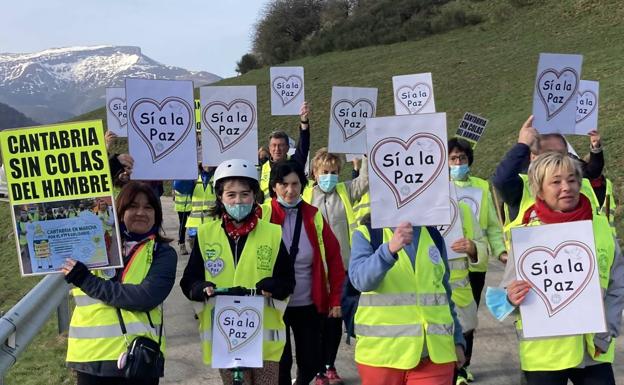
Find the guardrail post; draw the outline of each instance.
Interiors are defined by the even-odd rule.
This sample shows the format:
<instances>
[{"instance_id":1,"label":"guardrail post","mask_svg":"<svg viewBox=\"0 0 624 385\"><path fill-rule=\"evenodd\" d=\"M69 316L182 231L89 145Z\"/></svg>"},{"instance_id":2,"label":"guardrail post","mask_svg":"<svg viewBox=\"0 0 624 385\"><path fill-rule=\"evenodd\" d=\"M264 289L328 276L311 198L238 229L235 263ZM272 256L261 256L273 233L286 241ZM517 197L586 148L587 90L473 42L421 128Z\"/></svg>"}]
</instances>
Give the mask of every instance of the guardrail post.
<instances>
[{"instance_id":1,"label":"guardrail post","mask_svg":"<svg viewBox=\"0 0 624 385\"><path fill-rule=\"evenodd\" d=\"M57 314L58 334L62 334L69 331L69 298L67 294L61 301L57 309Z\"/></svg>"}]
</instances>

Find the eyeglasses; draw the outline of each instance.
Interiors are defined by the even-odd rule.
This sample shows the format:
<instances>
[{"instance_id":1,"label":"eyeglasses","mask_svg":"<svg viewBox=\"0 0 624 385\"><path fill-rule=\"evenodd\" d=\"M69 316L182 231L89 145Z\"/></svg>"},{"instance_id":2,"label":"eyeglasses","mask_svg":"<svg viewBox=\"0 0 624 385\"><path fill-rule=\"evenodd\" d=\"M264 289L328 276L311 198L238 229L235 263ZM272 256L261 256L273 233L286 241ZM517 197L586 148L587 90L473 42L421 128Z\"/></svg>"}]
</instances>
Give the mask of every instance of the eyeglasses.
<instances>
[{"instance_id":1,"label":"eyeglasses","mask_svg":"<svg viewBox=\"0 0 624 385\"><path fill-rule=\"evenodd\" d=\"M468 161L468 157L465 155L461 155L457 156L450 156L449 159L450 162L466 162Z\"/></svg>"}]
</instances>

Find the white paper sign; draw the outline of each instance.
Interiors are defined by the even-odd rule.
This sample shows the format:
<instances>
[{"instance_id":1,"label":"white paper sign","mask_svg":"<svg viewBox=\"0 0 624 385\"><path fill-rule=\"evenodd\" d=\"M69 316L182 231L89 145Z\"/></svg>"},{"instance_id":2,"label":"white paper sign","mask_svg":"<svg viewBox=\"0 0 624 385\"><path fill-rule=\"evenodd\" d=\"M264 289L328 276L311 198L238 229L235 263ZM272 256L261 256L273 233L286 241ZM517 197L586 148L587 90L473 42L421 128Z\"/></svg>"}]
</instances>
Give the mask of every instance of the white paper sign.
<instances>
[{"instance_id":1,"label":"white paper sign","mask_svg":"<svg viewBox=\"0 0 624 385\"><path fill-rule=\"evenodd\" d=\"M447 257L449 260L466 257L466 254L463 254L453 251L451 247L454 242L464 237L463 233L461 213L459 206L454 183L451 181L449 186L450 192L450 223L436 226L438 230L444 238L445 242Z\"/></svg>"},{"instance_id":2,"label":"white paper sign","mask_svg":"<svg viewBox=\"0 0 624 385\"><path fill-rule=\"evenodd\" d=\"M202 129L202 145L203 151L202 164L210 166L217 166L224 161L231 159L245 159L255 164L257 160L258 139L257 124L256 86L210 86L200 88L201 106L203 106L201 115Z\"/></svg>"},{"instance_id":3,"label":"white paper sign","mask_svg":"<svg viewBox=\"0 0 624 385\"><path fill-rule=\"evenodd\" d=\"M468 205L476 218L479 218L480 212L480 208L482 200L483 190L473 187L463 187L455 185L458 197L458 201L462 202Z\"/></svg>"},{"instance_id":4,"label":"white paper sign","mask_svg":"<svg viewBox=\"0 0 624 385\"><path fill-rule=\"evenodd\" d=\"M586 135L593 130L597 130L598 126L599 87L599 82L595 81L581 80L577 95L576 114L576 126L575 133L579 135Z\"/></svg>"},{"instance_id":5,"label":"white paper sign","mask_svg":"<svg viewBox=\"0 0 624 385\"><path fill-rule=\"evenodd\" d=\"M153 80L137 79L126 79L126 94L128 109L128 120L129 128L128 135L129 151L134 160L132 179L141 180L160 180L197 179L197 151L193 89L192 81Z\"/></svg>"},{"instance_id":6,"label":"white paper sign","mask_svg":"<svg viewBox=\"0 0 624 385\"><path fill-rule=\"evenodd\" d=\"M377 94L378 92L377 88L333 87L330 112L328 151L332 153L366 153L366 137L365 133L366 123L366 119L375 117L376 113Z\"/></svg>"},{"instance_id":7,"label":"white paper sign","mask_svg":"<svg viewBox=\"0 0 624 385\"><path fill-rule=\"evenodd\" d=\"M263 351L262 352L263 333L264 298L256 296L217 296L214 312L212 336L212 368L227 368L242 367L255 368L262 367Z\"/></svg>"},{"instance_id":8,"label":"white paper sign","mask_svg":"<svg viewBox=\"0 0 624 385\"><path fill-rule=\"evenodd\" d=\"M303 67L270 67L270 74L271 98L271 115L299 115L301 106L305 100L304 83L304 71Z\"/></svg>"},{"instance_id":9,"label":"white paper sign","mask_svg":"<svg viewBox=\"0 0 624 385\"><path fill-rule=\"evenodd\" d=\"M107 129L114 133L119 137L127 137L127 113L125 89L122 87L112 87L106 89L106 102L107 124Z\"/></svg>"},{"instance_id":10,"label":"white paper sign","mask_svg":"<svg viewBox=\"0 0 624 385\"><path fill-rule=\"evenodd\" d=\"M574 134L576 122L576 109L577 93L579 85L583 58L582 55L552 54L540 53L533 99L533 126L542 134L551 133Z\"/></svg>"},{"instance_id":11,"label":"white paper sign","mask_svg":"<svg viewBox=\"0 0 624 385\"><path fill-rule=\"evenodd\" d=\"M436 112L435 107L432 78L431 73L424 73L420 74L393 76L393 88L395 111L395 115L404 115L422 113L432 113Z\"/></svg>"},{"instance_id":12,"label":"white paper sign","mask_svg":"<svg viewBox=\"0 0 624 385\"><path fill-rule=\"evenodd\" d=\"M511 228L511 234L517 279L527 281L532 287L520 307L524 337L545 337L602 332L606 331L604 308L599 279L599 273L596 257L592 225L591 221L577 221L567 223Z\"/></svg>"},{"instance_id":13,"label":"white paper sign","mask_svg":"<svg viewBox=\"0 0 624 385\"><path fill-rule=\"evenodd\" d=\"M414 225L434 225L450 223L449 192L449 183L447 150L446 113L437 113L367 119L367 142L369 153L370 174L371 216L372 228L393 227L404 221L408 221Z\"/></svg>"}]
</instances>

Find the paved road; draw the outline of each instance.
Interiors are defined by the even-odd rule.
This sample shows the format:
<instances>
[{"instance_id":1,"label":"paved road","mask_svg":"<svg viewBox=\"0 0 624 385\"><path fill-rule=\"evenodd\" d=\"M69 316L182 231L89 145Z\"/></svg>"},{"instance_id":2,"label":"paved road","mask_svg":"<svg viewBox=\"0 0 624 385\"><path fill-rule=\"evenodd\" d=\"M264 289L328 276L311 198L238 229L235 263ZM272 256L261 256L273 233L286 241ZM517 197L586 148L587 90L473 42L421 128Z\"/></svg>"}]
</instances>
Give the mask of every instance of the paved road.
<instances>
[{"instance_id":1,"label":"paved road","mask_svg":"<svg viewBox=\"0 0 624 385\"><path fill-rule=\"evenodd\" d=\"M165 377L161 384L171 385L175 384L194 385L215 385L222 384L217 371L206 367L201 361L201 354L196 321L193 316L192 304L185 298L177 284L165 303L165 312L167 343L167 356ZM476 379L474 385L512 385L520 383L519 364L517 356L517 344L514 327L510 319L500 324L483 307L479 312L479 326L477 330L471 367ZM337 368L347 385L360 384L353 358L353 347L342 343L338 355ZM173 238L177 237L178 221L171 198L163 197L163 205L165 228L168 235ZM486 285L495 286L502 277L503 266L497 262L491 262ZM624 366L621 361L624 354L621 341L617 351L615 368L617 384L624 384ZM178 269L178 282L187 263L188 256L179 256ZM171 242L175 246L178 242Z\"/></svg>"}]
</instances>

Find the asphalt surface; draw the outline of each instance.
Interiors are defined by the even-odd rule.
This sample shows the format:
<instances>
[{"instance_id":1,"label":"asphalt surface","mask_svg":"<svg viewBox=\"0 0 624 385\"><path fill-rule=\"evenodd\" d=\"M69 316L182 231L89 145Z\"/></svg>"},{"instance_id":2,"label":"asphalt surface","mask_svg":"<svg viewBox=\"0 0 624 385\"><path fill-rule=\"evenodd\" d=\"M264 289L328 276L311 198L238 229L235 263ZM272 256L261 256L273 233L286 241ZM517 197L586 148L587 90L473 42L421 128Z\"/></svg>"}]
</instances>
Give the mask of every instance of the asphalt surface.
<instances>
[{"instance_id":1,"label":"asphalt surface","mask_svg":"<svg viewBox=\"0 0 624 385\"><path fill-rule=\"evenodd\" d=\"M165 378L159 383L169 385L177 384L192 385L215 385L222 384L217 370L206 367L202 362L200 342L192 304L184 297L178 284L188 260L188 256L179 255L176 285L165 302L165 327L167 339L167 350ZM515 329L511 319L501 323L491 316L484 306L479 309L479 325L476 331L471 369L475 377L474 385L513 385L521 383ZM336 366L346 385L356 384L360 383L354 360L354 348L342 342L338 355ZM177 239L178 219L171 197L163 197L164 227L168 236ZM622 342L618 340L614 368L617 384L624 384L624 371ZM504 267L497 261L491 261L485 286L496 286L501 279ZM172 246L177 247L177 241L173 241Z\"/></svg>"}]
</instances>

